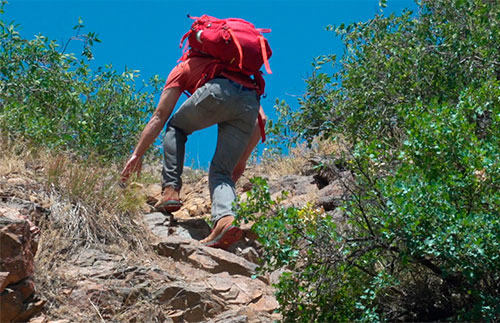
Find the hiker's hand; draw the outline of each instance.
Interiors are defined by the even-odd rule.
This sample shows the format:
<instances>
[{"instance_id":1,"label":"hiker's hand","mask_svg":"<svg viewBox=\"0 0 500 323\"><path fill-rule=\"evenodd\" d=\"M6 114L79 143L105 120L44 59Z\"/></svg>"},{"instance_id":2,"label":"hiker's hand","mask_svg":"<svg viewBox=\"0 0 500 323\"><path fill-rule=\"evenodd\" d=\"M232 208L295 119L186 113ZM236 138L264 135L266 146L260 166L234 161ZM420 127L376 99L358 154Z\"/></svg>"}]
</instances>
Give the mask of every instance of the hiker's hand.
<instances>
[{"instance_id":1,"label":"hiker's hand","mask_svg":"<svg viewBox=\"0 0 500 323\"><path fill-rule=\"evenodd\" d=\"M232 175L232 179L235 184L243 174L245 170L246 166L246 161L244 162L238 162L238 163L233 170Z\"/></svg>"},{"instance_id":2,"label":"hiker's hand","mask_svg":"<svg viewBox=\"0 0 500 323\"><path fill-rule=\"evenodd\" d=\"M131 157L126 164L124 168L121 173L121 181L124 182L130 177L133 172L137 172L137 173L139 177L142 167L142 158L134 154Z\"/></svg>"}]
</instances>

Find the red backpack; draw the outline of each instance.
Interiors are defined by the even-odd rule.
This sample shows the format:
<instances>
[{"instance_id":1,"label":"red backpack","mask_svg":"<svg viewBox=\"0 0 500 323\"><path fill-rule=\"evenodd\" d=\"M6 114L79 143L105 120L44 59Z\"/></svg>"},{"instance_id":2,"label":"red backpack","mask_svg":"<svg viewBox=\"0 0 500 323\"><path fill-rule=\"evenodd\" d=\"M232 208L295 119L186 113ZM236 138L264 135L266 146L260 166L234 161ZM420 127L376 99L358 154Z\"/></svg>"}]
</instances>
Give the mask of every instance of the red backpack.
<instances>
[{"instance_id":1,"label":"red backpack","mask_svg":"<svg viewBox=\"0 0 500 323\"><path fill-rule=\"evenodd\" d=\"M272 73L268 61L272 54L269 44L262 34L270 32L270 29L257 29L253 24L242 19L236 18L220 19L206 15L199 17L191 17L187 16L195 20L190 29L182 38L180 45L181 49L185 40L188 39L183 55L180 60L184 60L191 56L200 55L208 55L220 61L220 64L212 64L208 66L204 78L198 83L197 87L216 76L219 72L226 70L240 72L253 77L258 88L257 92L260 96L264 93L265 83L260 70L263 64L268 74ZM259 113L258 121L262 137L262 143L266 139L263 121Z\"/></svg>"},{"instance_id":2,"label":"red backpack","mask_svg":"<svg viewBox=\"0 0 500 323\"><path fill-rule=\"evenodd\" d=\"M220 19L206 15L199 17L189 17L195 20L190 30L182 37L180 47L187 38L186 49L189 44L190 48L184 52L180 60L185 60L190 56L199 54L211 56L218 60L224 65L223 69L240 72L253 77L262 95L265 84L261 75L260 68L265 64L266 71L270 74L272 73L268 61L272 54L268 41L260 34L270 32L270 29L257 29L253 24L242 19L236 18ZM213 78L215 73L215 68L214 70L208 78Z\"/></svg>"}]
</instances>

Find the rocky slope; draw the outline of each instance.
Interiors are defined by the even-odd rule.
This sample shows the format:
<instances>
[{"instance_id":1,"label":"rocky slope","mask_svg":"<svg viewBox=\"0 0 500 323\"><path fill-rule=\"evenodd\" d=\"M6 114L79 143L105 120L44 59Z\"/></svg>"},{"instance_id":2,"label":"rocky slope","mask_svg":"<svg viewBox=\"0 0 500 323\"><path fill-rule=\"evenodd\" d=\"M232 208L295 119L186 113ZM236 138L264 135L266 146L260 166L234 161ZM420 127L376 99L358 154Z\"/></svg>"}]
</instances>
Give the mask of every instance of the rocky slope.
<instances>
[{"instance_id":1,"label":"rocky slope","mask_svg":"<svg viewBox=\"0 0 500 323\"><path fill-rule=\"evenodd\" d=\"M207 180L205 176L197 182L185 186L181 196L185 203L182 209L174 214L165 214L154 211L152 207L161 190L158 185L141 186L140 194L145 194L147 202L143 207L143 215L136 225L150 233L150 238L144 255L134 255L129 251L110 246L82 247L63 256L51 272L37 272L37 263L44 260L34 256L37 239L52 239L36 227L29 219L36 223L40 217L49 217L54 207L39 202L29 179L18 178L16 174L3 171L0 178L0 222L2 245L0 268L1 302L1 321L18 320L23 321L30 317L32 322L55 322L92 321L97 318L102 321L163 322L270 322L281 319L276 310L279 305L274 297L272 284L279 279L279 272L264 275L258 271L260 247L250 234L226 251L203 246L197 241L208 235L210 228L206 221L209 217L210 207ZM293 175L269 177L270 191L274 196L286 190L290 193L287 204L301 205L312 201L326 210L332 210L342 195L342 190L335 176L318 173L312 170L302 172L308 175ZM240 195L249 188L248 180L243 179L239 189ZM49 275L55 284L47 283L47 277L40 278L36 275ZM43 307L45 299L49 294L53 301ZM12 258L18 258L18 265L12 265ZM40 286L34 287L37 281L43 282Z\"/></svg>"}]
</instances>

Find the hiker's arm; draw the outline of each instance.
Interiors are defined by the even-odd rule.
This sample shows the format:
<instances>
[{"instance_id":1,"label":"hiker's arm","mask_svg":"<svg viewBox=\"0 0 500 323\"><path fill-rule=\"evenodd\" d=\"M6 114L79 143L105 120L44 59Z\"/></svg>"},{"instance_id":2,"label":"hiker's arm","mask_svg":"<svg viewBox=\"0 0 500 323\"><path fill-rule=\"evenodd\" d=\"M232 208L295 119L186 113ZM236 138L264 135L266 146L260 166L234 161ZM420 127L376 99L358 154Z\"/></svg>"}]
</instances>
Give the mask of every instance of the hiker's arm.
<instances>
[{"instance_id":1,"label":"hiker's arm","mask_svg":"<svg viewBox=\"0 0 500 323\"><path fill-rule=\"evenodd\" d=\"M242 176L246 167L246 164L253 150L257 145L262 136L260 129L257 118L254 129L249 142L233 171L232 176L233 181L236 183L238 179ZM263 110L262 105L259 110L259 114L265 126L266 120L266 116Z\"/></svg>"},{"instance_id":2,"label":"hiker's arm","mask_svg":"<svg viewBox=\"0 0 500 323\"><path fill-rule=\"evenodd\" d=\"M181 93L180 89L176 87L165 89L162 93L156 109L143 131L136 147L132 155L128 161L121 174L122 181L126 181L130 176L132 172L140 172L142 165L142 157L160 133L170 116Z\"/></svg>"}]
</instances>

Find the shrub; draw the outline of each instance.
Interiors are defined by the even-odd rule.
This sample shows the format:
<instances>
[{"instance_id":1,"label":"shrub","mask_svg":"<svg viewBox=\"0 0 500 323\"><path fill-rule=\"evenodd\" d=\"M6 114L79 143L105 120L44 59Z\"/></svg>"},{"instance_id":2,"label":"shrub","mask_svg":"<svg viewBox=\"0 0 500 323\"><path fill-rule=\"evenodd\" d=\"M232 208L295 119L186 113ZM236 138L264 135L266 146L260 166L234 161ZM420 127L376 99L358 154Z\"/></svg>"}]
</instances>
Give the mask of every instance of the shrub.
<instances>
[{"instance_id":1,"label":"shrub","mask_svg":"<svg viewBox=\"0 0 500 323\"><path fill-rule=\"evenodd\" d=\"M286 266L288 270L279 283L278 296L285 319L302 321L445 320L496 320L499 316L500 259L498 255L500 230L499 124L500 106L500 5L497 1L462 0L418 1L419 13L408 12L387 17L379 15L367 22L329 28L342 37L346 47L338 71L331 75L321 70L324 64L335 63L335 56L327 55L315 60L315 72L307 81L307 89L298 111L291 111L285 102L278 103L281 119L274 126L274 132L310 142L317 136L331 141L341 137L347 146L343 157L354 177L353 183L345 183L351 197L340 207L348 219L345 223L327 214L306 209L282 208L266 194L264 182L257 185L242 209L242 217L255 219L255 214L271 214L256 219L255 227L268 249L267 260L272 269Z\"/></svg>"},{"instance_id":2,"label":"shrub","mask_svg":"<svg viewBox=\"0 0 500 323\"><path fill-rule=\"evenodd\" d=\"M89 63L93 56L91 50L93 44L100 41L97 34L90 32L84 35L79 34L84 26L81 19L75 27L76 35L70 39L83 41L83 51L81 57L65 53L66 44L63 48L55 42L42 35L37 35L32 41L21 37L18 30L18 25L8 24L0 19L0 124L2 135L25 138L43 146L72 150L82 155L96 154L106 159L115 159L127 155L134 145L145 118L154 108L154 93L158 91L162 82L156 75L149 81L154 90L149 93L141 90L149 86L145 82L140 90L136 89L135 81L139 71L127 70L118 74L111 65L91 70ZM6 2L2 1L0 12Z\"/></svg>"}]
</instances>

